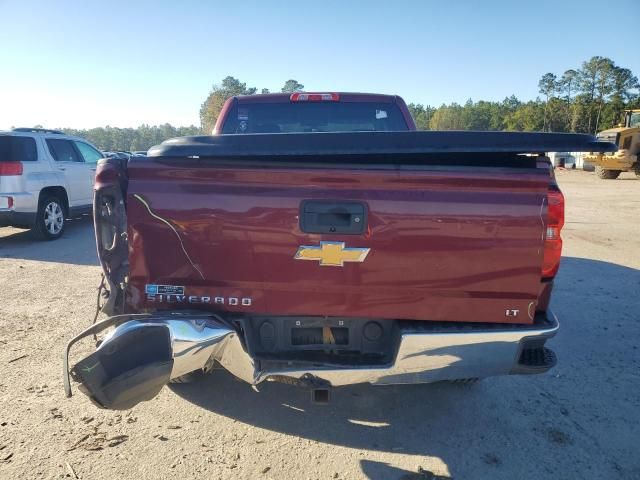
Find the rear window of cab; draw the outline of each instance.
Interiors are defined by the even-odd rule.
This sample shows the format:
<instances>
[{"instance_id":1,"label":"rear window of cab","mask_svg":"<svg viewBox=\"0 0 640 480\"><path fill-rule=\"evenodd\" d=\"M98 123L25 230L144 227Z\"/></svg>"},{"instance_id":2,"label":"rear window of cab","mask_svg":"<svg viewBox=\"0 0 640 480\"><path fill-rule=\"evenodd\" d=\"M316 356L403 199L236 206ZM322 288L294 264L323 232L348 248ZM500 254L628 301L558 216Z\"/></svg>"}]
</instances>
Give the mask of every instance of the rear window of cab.
<instances>
[{"instance_id":1,"label":"rear window of cab","mask_svg":"<svg viewBox=\"0 0 640 480\"><path fill-rule=\"evenodd\" d=\"M19 161L23 162L27 161L37 161L37 150L35 140L30 137L26 137L10 135L0 135L0 162L12 162Z\"/></svg>"},{"instance_id":2,"label":"rear window of cab","mask_svg":"<svg viewBox=\"0 0 640 480\"><path fill-rule=\"evenodd\" d=\"M236 102L230 110L222 128L222 134L265 133L339 132L378 131L407 131L408 127L397 104L378 102L302 102L280 103L248 103L240 104Z\"/></svg>"}]
</instances>

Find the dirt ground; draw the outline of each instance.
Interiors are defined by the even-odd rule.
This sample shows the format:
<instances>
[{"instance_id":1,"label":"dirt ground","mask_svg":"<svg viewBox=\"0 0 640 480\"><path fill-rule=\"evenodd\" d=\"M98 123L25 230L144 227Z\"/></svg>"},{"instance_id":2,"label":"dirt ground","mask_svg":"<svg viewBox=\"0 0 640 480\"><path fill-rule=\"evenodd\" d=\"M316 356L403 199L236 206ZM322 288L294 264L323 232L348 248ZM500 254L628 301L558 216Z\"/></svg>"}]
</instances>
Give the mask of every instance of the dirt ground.
<instances>
[{"instance_id":1,"label":"dirt ground","mask_svg":"<svg viewBox=\"0 0 640 480\"><path fill-rule=\"evenodd\" d=\"M561 331L551 344L559 356L559 365L543 376L491 378L470 387L446 384L388 387L359 386L335 390L328 406L311 405L307 391L291 386L268 383L257 392L221 370L197 385L177 385L166 389L155 399L122 413L97 410L79 391L71 400L64 397L61 358L66 341L89 324L93 316L99 273L89 219L71 221L64 239L48 243L34 242L27 231L0 228L0 479L70 478L93 479L219 478L282 479L504 479L529 478L588 479L640 478L640 181L627 174L614 181L600 181L591 173L563 170L557 174L568 206L563 264L556 285L553 307L561 322Z\"/></svg>"}]
</instances>

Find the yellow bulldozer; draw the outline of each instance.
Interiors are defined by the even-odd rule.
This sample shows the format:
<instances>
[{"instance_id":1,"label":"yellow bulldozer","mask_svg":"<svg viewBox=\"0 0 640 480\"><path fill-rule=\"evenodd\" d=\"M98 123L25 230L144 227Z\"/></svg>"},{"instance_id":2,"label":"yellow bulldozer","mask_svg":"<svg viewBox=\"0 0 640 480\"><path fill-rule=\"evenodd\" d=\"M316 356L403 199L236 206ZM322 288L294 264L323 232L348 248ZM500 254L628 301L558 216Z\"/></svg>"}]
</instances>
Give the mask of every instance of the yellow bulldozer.
<instances>
[{"instance_id":1,"label":"yellow bulldozer","mask_svg":"<svg viewBox=\"0 0 640 480\"><path fill-rule=\"evenodd\" d=\"M618 145L618 149L615 153L603 154L595 153L585 156L584 160L592 163L595 167L595 172L598 177L602 179L615 179L619 176L621 172L632 171L640 178L640 109L624 110L624 122L620 124L615 128L605 130L597 134L597 138L602 141L607 141Z\"/></svg>"}]
</instances>

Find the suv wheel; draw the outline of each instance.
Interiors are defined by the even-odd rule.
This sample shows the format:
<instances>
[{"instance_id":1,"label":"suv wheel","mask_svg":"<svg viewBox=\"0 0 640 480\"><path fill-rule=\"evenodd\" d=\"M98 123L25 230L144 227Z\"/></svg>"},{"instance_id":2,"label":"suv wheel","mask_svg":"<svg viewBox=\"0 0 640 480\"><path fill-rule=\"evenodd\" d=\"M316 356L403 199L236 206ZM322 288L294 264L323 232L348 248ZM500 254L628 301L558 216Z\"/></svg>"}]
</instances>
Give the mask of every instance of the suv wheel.
<instances>
[{"instance_id":1,"label":"suv wheel","mask_svg":"<svg viewBox=\"0 0 640 480\"><path fill-rule=\"evenodd\" d=\"M36 219L35 232L42 240L55 240L61 236L65 227L65 211L62 202L56 197L46 197L40 203Z\"/></svg>"}]
</instances>

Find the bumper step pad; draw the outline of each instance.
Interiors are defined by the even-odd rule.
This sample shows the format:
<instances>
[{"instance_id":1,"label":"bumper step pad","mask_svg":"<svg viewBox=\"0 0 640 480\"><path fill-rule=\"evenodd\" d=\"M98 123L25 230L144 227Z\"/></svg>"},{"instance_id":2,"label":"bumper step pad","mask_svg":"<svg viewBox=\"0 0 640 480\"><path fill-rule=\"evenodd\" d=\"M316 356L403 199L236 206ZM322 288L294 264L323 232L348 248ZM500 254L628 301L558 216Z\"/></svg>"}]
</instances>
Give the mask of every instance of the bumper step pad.
<instances>
[{"instance_id":1,"label":"bumper step pad","mask_svg":"<svg viewBox=\"0 0 640 480\"><path fill-rule=\"evenodd\" d=\"M523 349L518 362L519 367L530 371L530 373L540 373L548 370L555 366L557 362L557 358L555 352L545 347Z\"/></svg>"}]
</instances>

